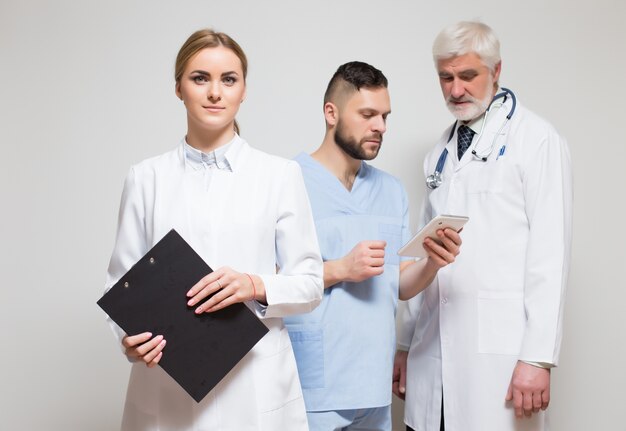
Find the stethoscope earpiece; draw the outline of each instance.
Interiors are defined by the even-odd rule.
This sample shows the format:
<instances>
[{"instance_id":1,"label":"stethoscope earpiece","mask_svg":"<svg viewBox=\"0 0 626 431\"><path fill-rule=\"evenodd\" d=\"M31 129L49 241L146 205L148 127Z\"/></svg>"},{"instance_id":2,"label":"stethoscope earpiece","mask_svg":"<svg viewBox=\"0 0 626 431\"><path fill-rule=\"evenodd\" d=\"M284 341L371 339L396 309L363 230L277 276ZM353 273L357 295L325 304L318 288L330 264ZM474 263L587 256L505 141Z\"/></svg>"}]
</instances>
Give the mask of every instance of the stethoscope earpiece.
<instances>
[{"instance_id":1,"label":"stethoscope earpiece","mask_svg":"<svg viewBox=\"0 0 626 431\"><path fill-rule=\"evenodd\" d=\"M472 150L472 152L471 152L473 156L482 161L485 162L488 160L488 157L483 156L479 156L476 151L477 150Z\"/></svg>"}]
</instances>

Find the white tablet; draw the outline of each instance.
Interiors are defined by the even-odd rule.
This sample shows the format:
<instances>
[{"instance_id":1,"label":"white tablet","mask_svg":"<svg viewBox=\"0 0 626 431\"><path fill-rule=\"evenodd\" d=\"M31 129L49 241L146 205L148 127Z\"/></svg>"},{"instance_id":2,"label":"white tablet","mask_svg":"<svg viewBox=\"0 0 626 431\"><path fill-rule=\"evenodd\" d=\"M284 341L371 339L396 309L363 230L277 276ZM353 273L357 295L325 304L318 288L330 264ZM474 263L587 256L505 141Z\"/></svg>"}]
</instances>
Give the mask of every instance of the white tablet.
<instances>
[{"instance_id":1,"label":"white tablet","mask_svg":"<svg viewBox=\"0 0 626 431\"><path fill-rule=\"evenodd\" d=\"M439 215L435 217L425 226L410 240L398 251L398 255L410 257L427 257L428 255L423 246L424 240L429 237L440 243L436 233L440 229L451 228L458 232L470 218L465 216L447 215Z\"/></svg>"}]
</instances>

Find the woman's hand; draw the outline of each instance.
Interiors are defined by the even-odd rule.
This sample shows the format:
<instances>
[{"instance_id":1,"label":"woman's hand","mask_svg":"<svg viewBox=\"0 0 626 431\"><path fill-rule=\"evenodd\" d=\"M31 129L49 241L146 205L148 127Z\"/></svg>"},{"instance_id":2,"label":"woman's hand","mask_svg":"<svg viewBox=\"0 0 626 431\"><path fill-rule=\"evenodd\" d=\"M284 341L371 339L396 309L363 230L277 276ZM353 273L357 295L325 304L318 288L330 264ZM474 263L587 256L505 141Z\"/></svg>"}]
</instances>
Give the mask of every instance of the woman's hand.
<instances>
[{"instance_id":1,"label":"woman's hand","mask_svg":"<svg viewBox=\"0 0 626 431\"><path fill-rule=\"evenodd\" d=\"M251 300L256 300L260 302L266 302L265 287L263 281L259 276L240 273L228 267L223 267L204 277L187 292L187 297L189 297L188 306L195 306L208 297L211 296L207 301L198 306L195 310L196 315L205 312L214 312L238 302L243 302Z\"/></svg>"},{"instance_id":2,"label":"woman's hand","mask_svg":"<svg viewBox=\"0 0 626 431\"><path fill-rule=\"evenodd\" d=\"M134 361L139 360L145 362L147 366L151 368L157 365L163 355L162 351L166 344L166 342L162 335L152 338L152 333L148 332L143 333L131 336L125 336L122 340L122 344L125 348L125 353L128 358Z\"/></svg>"}]
</instances>

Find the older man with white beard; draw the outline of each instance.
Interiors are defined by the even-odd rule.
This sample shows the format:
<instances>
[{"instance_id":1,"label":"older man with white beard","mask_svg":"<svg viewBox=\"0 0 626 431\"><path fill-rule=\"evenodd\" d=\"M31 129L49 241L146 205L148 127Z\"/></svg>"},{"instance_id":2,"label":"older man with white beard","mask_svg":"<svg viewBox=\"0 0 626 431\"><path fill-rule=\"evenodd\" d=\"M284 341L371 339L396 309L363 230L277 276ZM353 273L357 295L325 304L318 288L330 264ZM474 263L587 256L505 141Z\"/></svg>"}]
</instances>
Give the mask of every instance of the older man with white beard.
<instances>
[{"instance_id":1,"label":"older man with white beard","mask_svg":"<svg viewBox=\"0 0 626 431\"><path fill-rule=\"evenodd\" d=\"M566 143L548 123L522 106L511 91L498 85L501 68L498 38L488 26L475 22L462 22L444 29L434 41L433 55L445 101L456 120L425 159L424 172L428 187L422 210L421 225L438 214L469 215L469 221L463 231L464 250L454 264L441 268L431 285L409 303L402 317L394 371L394 393L402 398L406 396L405 419L407 429L424 430L472 431L546 430L545 411L550 401L550 372L558 363L562 331L563 304L569 264L571 233L571 184L570 157Z\"/></svg>"}]
</instances>

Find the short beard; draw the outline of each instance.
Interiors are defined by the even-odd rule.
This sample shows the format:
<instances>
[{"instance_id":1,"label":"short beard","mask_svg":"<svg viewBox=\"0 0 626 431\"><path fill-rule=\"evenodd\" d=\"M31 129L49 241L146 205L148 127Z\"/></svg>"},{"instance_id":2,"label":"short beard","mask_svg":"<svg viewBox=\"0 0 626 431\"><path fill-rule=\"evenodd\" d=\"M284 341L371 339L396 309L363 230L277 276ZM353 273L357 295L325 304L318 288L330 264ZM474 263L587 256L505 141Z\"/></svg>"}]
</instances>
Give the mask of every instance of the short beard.
<instances>
[{"instance_id":1,"label":"short beard","mask_svg":"<svg viewBox=\"0 0 626 431\"><path fill-rule=\"evenodd\" d=\"M488 92L484 99L479 100L471 96L465 96L459 100L454 100L457 101L469 102L472 104L468 107L462 108L457 108L452 102L452 97L448 97L446 104L448 108L455 118L460 121L470 121L477 118L487 110L492 100L492 95Z\"/></svg>"},{"instance_id":2,"label":"short beard","mask_svg":"<svg viewBox=\"0 0 626 431\"><path fill-rule=\"evenodd\" d=\"M350 137L345 133L343 125L340 118L337 123L334 135L334 139L337 145L350 157L357 160L371 160L376 157L382 145L382 135L375 135L376 139L380 140L380 144L373 154L374 155L369 155L365 152L360 143L355 140L354 138ZM368 139L371 137L367 137L364 139Z\"/></svg>"}]
</instances>

